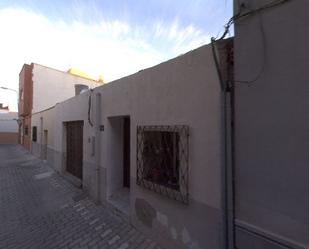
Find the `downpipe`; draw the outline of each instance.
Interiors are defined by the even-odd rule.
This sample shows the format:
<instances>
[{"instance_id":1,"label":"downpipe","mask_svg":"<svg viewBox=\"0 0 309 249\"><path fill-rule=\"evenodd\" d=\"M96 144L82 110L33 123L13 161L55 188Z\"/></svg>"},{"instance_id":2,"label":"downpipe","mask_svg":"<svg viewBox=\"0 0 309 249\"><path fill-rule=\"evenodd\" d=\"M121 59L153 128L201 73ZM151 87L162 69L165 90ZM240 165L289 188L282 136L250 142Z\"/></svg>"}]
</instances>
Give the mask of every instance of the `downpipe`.
<instances>
[{"instance_id":1,"label":"downpipe","mask_svg":"<svg viewBox=\"0 0 309 249\"><path fill-rule=\"evenodd\" d=\"M233 152L232 148L233 136L232 122L233 104L232 106L233 98L233 89L229 81L224 82L222 75L219 62L215 39L212 39L211 42L212 51L215 64L221 88L222 117L223 137L222 135L223 151L223 162L221 170L221 192L222 208L223 212L222 219L223 228L222 235L223 238L222 243L222 249L235 249L235 238L234 219L234 196L233 173Z\"/></svg>"}]
</instances>

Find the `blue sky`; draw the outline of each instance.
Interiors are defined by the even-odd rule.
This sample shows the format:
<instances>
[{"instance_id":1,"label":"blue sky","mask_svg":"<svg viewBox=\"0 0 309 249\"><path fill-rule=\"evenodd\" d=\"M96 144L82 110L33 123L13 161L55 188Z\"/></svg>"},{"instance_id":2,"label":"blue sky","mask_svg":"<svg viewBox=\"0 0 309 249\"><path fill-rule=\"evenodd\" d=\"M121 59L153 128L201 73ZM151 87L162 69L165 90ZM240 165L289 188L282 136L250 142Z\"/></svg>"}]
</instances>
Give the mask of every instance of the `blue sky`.
<instances>
[{"instance_id":1,"label":"blue sky","mask_svg":"<svg viewBox=\"0 0 309 249\"><path fill-rule=\"evenodd\" d=\"M0 5L0 30L1 34L0 59L0 67L7 69L0 76L0 85L17 89L19 71L24 63L36 62L65 71L72 67L76 67L95 76L102 74L108 82L162 62L205 44L209 43L211 37L223 31L223 26L232 15L232 0L226 0L135 0L73 0L51 0L1 0ZM7 94L0 90L0 102L5 102Z\"/></svg>"},{"instance_id":2,"label":"blue sky","mask_svg":"<svg viewBox=\"0 0 309 249\"><path fill-rule=\"evenodd\" d=\"M146 0L107 0L103 1L95 0L77 0L73 1L61 0L48 1L40 0L2 0L0 4L0 8L12 7L29 9L47 16L52 19L56 19L60 18L69 21L78 18L82 21L87 22L94 22L103 18L108 19L118 19L138 25L158 20L163 20L166 22L172 22L176 17L180 20L182 25L194 24L197 28L204 29L211 33L216 32L228 19L232 13L232 0Z\"/></svg>"}]
</instances>

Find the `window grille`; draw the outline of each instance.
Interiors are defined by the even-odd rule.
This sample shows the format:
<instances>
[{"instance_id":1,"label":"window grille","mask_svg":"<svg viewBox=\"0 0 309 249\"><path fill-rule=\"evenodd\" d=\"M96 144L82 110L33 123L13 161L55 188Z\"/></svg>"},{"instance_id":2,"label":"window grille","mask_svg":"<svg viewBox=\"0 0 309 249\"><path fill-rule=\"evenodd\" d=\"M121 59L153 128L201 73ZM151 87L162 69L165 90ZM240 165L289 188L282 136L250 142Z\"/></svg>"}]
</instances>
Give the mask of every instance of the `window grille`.
<instances>
[{"instance_id":1,"label":"window grille","mask_svg":"<svg viewBox=\"0 0 309 249\"><path fill-rule=\"evenodd\" d=\"M137 184L141 186L184 203L188 204L188 148L189 126L137 126Z\"/></svg>"}]
</instances>

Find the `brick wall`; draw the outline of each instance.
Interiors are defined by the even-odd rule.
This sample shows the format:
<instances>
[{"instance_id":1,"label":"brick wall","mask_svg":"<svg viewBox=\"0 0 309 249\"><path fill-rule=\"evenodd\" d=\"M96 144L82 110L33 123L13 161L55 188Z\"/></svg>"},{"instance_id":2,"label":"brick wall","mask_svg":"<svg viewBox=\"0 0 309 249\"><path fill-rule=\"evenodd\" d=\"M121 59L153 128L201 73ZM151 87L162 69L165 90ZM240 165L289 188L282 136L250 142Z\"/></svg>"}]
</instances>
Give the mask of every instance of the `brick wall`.
<instances>
[{"instance_id":1,"label":"brick wall","mask_svg":"<svg viewBox=\"0 0 309 249\"><path fill-rule=\"evenodd\" d=\"M18 142L18 133L6 132L0 132L0 144L17 144Z\"/></svg>"}]
</instances>

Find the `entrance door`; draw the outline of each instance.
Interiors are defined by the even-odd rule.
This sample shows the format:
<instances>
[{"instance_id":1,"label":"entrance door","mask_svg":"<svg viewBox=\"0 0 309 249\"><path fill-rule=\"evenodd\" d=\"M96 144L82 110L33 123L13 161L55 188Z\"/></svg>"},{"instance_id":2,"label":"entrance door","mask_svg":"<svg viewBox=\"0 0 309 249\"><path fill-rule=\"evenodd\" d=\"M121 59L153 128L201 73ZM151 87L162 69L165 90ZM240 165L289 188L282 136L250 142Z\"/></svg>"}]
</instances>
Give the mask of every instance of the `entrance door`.
<instances>
[{"instance_id":1,"label":"entrance door","mask_svg":"<svg viewBox=\"0 0 309 249\"><path fill-rule=\"evenodd\" d=\"M66 142L67 146L67 153L66 151L67 157L66 170L73 175L81 179L82 179L82 175L83 153L83 121L75 121L71 122L67 122L66 124L67 132Z\"/></svg>"},{"instance_id":2,"label":"entrance door","mask_svg":"<svg viewBox=\"0 0 309 249\"><path fill-rule=\"evenodd\" d=\"M129 188L130 186L130 119L129 117L125 117L124 119L123 132L123 186Z\"/></svg>"}]
</instances>

